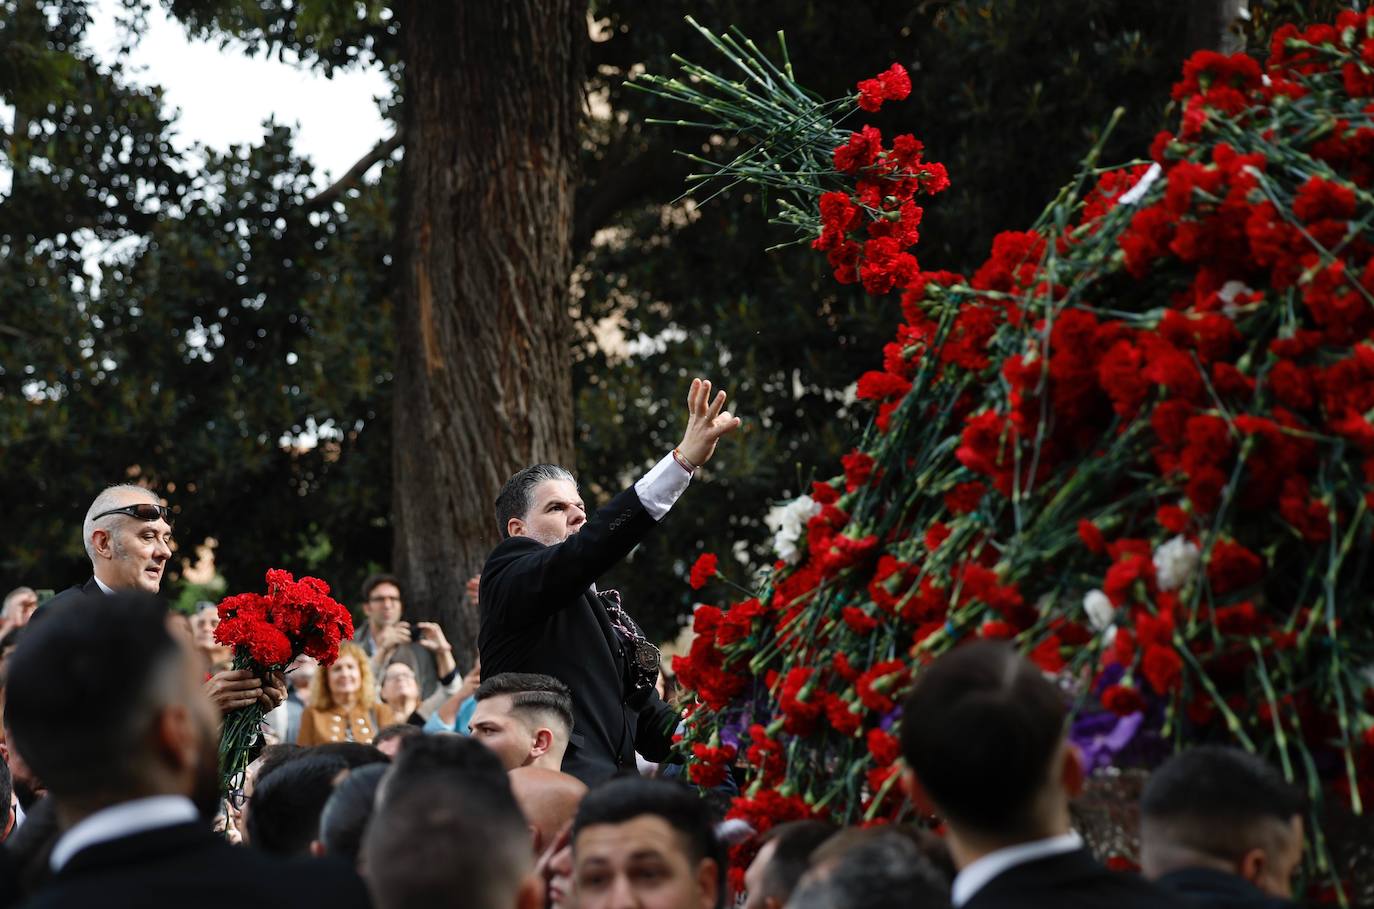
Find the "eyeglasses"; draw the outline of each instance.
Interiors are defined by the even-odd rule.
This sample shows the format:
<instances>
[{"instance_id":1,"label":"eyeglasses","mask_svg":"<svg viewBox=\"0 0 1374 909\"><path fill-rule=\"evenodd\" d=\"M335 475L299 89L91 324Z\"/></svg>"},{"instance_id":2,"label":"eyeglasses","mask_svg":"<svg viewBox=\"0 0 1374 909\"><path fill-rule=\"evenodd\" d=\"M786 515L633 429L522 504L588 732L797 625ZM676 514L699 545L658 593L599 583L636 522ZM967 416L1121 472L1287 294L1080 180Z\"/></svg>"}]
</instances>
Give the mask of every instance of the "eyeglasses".
<instances>
[{"instance_id":1,"label":"eyeglasses","mask_svg":"<svg viewBox=\"0 0 1374 909\"><path fill-rule=\"evenodd\" d=\"M249 801L249 798L244 792L242 788L236 788L229 791L226 796L226 800L231 807L235 810L241 810L245 804Z\"/></svg>"},{"instance_id":2,"label":"eyeglasses","mask_svg":"<svg viewBox=\"0 0 1374 909\"><path fill-rule=\"evenodd\" d=\"M148 503L140 503L111 509L94 516L93 520L97 520L103 517L115 514L127 515L143 521L154 521L160 518L170 525L172 521L170 509L165 506Z\"/></svg>"}]
</instances>

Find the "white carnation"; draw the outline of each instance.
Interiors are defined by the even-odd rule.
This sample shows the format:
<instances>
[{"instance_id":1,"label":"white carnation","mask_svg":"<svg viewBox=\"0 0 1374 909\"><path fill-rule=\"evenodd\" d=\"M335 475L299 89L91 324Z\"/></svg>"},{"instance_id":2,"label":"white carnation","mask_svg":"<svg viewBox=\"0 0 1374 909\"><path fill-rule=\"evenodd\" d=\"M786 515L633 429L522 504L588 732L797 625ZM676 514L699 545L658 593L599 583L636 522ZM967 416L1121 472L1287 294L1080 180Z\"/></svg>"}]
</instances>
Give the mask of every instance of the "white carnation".
<instances>
[{"instance_id":1,"label":"white carnation","mask_svg":"<svg viewBox=\"0 0 1374 909\"><path fill-rule=\"evenodd\" d=\"M795 564L800 556L799 543L804 536L807 522L821 511L821 505L806 494L796 499L786 503L775 505L765 514L764 523L774 532L773 545L778 558L790 564Z\"/></svg>"},{"instance_id":2,"label":"white carnation","mask_svg":"<svg viewBox=\"0 0 1374 909\"><path fill-rule=\"evenodd\" d=\"M1115 614L1115 607L1105 593L1098 589L1092 589L1084 596L1083 605L1090 623L1094 630L1101 632L1109 628L1112 624Z\"/></svg>"},{"instance_id":3,"label":"white carnation","mask_svg":"<svg viewBox=\"0 0 1374 909\"><path fill-rule=\"evenodd\" d=\"M1180 536L1175 536L1160 546L1152 555L1159 589L1167 592L1179 589L1185 585L1197 571L1200 561L1200 550L1195 544Z\"/></svg>"}]
</instances>

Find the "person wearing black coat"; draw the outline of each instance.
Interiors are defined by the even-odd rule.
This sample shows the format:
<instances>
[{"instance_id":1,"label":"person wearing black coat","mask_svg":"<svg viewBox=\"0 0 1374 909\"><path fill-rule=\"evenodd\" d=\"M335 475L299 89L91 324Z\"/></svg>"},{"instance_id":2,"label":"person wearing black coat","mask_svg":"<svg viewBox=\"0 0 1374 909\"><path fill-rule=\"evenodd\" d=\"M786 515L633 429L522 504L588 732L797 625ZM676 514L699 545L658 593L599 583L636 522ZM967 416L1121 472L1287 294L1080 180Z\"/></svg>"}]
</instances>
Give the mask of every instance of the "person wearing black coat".
<instances>
[{"instance_id":1,"label":"person wearing black coat","mask_svg":"<svg viewBox=\"0 0 1374 909\"><path fill-rule=\"evenodd\" d=\"M544 464L525 468L507 482L497 500L497 523L504 539L490 554L481 573L479 651L484 679L506 672L537 673L556 677L572 690L574 725L561 769L592 785L635 766L635 752L657 762L666 758L679 717L657 696L658 653L621 606L616 592L597 590L596 579L619 562L654 528L684 491L695 469L709 460L719 439L739 425L740 420L724 410L725 392L711 399L709 381L693 380L688 396L689 420L681 444L638 481L588 519L573 476L563 468Z\"/></svg>"},{"instance_id":2,"label":"person wearing black coat","mask_svg":"<svg viewBox=\"0 0 1374 909\"><path fill-rule=\"evenodd\" d=\"M75 599L35 615L9 662L6 713L9 741L46 786L62 830L45 852L48 875L24 905L42 909L98 906L109 909L155 906L242 907L327 905L334 909L369 906L366 888L347 864L324 863L296 864L228 845L211 831L210 822L219 801L218 759L219 715L202 688L196 657L169 632L166 607L145 594L116 593Z\"/></svg>"}]
</instances>

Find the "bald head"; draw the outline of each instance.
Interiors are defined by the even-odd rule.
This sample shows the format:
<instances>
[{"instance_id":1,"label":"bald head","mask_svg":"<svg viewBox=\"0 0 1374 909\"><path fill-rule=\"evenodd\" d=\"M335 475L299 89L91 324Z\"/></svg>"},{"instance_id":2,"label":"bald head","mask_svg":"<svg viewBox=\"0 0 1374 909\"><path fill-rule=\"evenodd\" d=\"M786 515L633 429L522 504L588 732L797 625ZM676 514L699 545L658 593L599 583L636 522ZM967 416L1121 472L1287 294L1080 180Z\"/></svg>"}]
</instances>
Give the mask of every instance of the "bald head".
<instances>
[{"instance_id":1,"label":"bald head","mask_svg":"<svg viewBox=\"0 0 1374 909\"><path fill-rule=\"evenodd\" d=\"M541 852L573 818L589 787L568 773L532 766L524 766L510 771L508 775L514 796L529 825L535 832L535 853Z\"/></svg>"},{"instance_id":2,"label":"bald head","mask_svg":"<svg viewBox=\"0 0 1374 909\"><path fill-rule=\"evenodd\" d=\"M155 594L159 590L164 567L171 554L171 526L165 519L145 520L134 515L106 513L129 505L162 504L155 493L143 487L125 484L107 488L97 495L88 510L83 525L83 542L96 578L114 590L138 590Z\"/></svg>"}]
</instances>

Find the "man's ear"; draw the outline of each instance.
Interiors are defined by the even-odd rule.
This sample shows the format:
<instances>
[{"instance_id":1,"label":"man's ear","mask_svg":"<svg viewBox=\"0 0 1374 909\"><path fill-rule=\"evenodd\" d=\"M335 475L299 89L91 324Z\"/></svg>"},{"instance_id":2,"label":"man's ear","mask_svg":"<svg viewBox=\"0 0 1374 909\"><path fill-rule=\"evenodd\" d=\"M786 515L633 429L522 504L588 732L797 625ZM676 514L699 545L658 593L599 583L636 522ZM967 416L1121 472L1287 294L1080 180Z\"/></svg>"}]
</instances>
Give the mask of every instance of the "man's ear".
<instances>
[{"instance_id":1,"label":"man's ear","mask_svg":"<svg viewBox=\"0 0 1374 909\"><path fill-rule=\"evenodd\" d=\"M1061 765L1061 782L1066 793L1070 799L1077 797L1083 790L1085 776L1082 756L1077 746L1066 741Z\"/></svg>"},{"instance_id":2,"label":"man's ear","mask_svg":"<svg viewBox=\"0 0 1374 909\"><path fill-rule=\"evenodd\" d=\"M515 900L514 909L544 909L544 888L543 881L535 874L530 874L522 881Z\"/></svg>"},{"instance_id":3,"label":"man's ear","mask_svg":"<svg viewBox=\"0 0 1374 909\"><path fill-rule=\"evenodd\" d=\"M186 705L174 703L165 706L160 710L153 725L154 750L178 771L195 766L200 756L200 745L196 720L191 711Z\"/></svg>"},{"instance_id":4,"label":"man's ear","mask_svg":"<svg viewBox=\"0 0 1374 909\"><path fill-rule=\"evenodd\" d=\"M703 858L698 864L696 875L701 898L700 909L714 909L719 903L719 866L713 858Z\"/></svg>"},{"instance_id":5,"label":"man's ear","mask_svg":"<svg viewBox=\"0 0 1374 909\"><path fill-rule=\"evenodd\" d=\"M1237 863L1236 873L1250 883L1265 890L1262 885L1268 869L1267 855L1264 849L1257 847L1251 849L1244 853Z\"/></svg>"},{"instance_id":6,"label":"man's ear","mask_svg":"<svg viewBox=\"0 0 1374 909\"><path fill-rule=\"evenodd\" d=\"M541 832L537 826L527 824L527 828L530 832L533 852L536 857L541 856L544 850L543 838Z\"/></svg>"},{"instance_id":7,"label":"man's ear","mask_svg":"<svg viewBox=\"0 0 1374 909\"><path fill-rule=\"evenodd\" d=\"M526 531L525 524L521 518L513 517L509 519L506 527L507 535L511 537L526 536Z\"/></svg>"},{"instance_id":8,"label":"man's ear","mask_svg":"<svg viewBox=\"0 0 1374 909\"><path fill-rule=\"evenodd\" d=\"M110 531L102 528L96 528L91 535L91 540L93 548L97 555L103 558L112 559L114 554L112 543L112 535Z\"/></svg>"},{"instance_id":9,"label":"man's ear","mask_svg":"<svg viewBox=\"0 0 1374 909\"><path fill-rule=\"evenodd\" d=\"M315 858L323 858L327 854L323 844L320 840L316 839L311 841L309 848L310 855Z\"/></svg>"},{"instance_id":10,"label":"man's ear","mask_svg":"<svg viewBox=\"0 0 1374 909\"><path fill-rule=\"evenodd\" d=\"M552 746L554 738L552 731L544 726L536 730L530 754L532 758L539 758L548 752Z\"/></svg>"},{"instance_id":11,"label":"man's ear","mask_svg":"<svg viewBox=\"0 0 1374 909\"><path fill-rule=\"evenodd\" d=\"M919 812L925 816L938 816L940 812L921 785L913 770L908 767L902 771L901 782L902 788Z\"/></svg>"}]
</instances>

